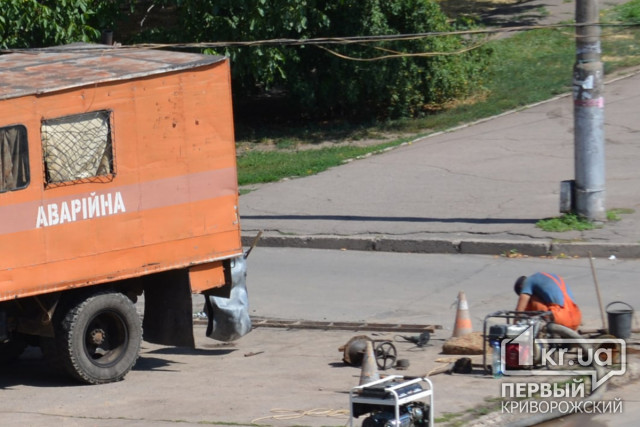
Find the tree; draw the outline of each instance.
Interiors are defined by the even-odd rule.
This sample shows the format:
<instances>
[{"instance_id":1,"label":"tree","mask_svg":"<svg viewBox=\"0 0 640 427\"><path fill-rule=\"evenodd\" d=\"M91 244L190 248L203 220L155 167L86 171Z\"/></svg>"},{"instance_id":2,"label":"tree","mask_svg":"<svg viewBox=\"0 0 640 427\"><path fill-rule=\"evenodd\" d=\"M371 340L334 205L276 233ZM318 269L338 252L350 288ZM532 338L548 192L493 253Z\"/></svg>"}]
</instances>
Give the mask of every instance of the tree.
<instances>
[{"instance_id":1,"label":"tree","mask_svg":"<svg viewBox=\"0 0 640 427\"><path fill-rule=\"evenodd\" d=\"M3 0L0 12L0 48L27 48L51 46L81 41L86 42L96 41L101 33L97 28L106 21L103 18L113 16L118 9L120 2L112 1L84 0Z\"/></svg>"},{"instance_id":2,"label":"tree","mask_svg":"<svg viewBox=\"0 0 640 427\"><path fill-rule=\"evenodd\" d=\"M351 116L368 115L387 117L410 117L423 114L427 105L439 105L449 100L468 94L479 79L486 64L487 52L483 50L461 54L453 54L466 46L460 36L432 36L409 41L380 42L375 44L357 45L350 44L332 48L339 56L320 53L314 48L299 49L300 58L295 71L288 74L296 77L289 88L295 96L309 108L321 111L333 111ZM337 37L348 35L373 36L446 32L454 29L448 22L447 18L436 3L430 0L343 0L339 1L325 1L322 9L326 14L330 23L328 36ZM372 58L389 55L394 58L369 61L354 60ZM442 53L434 56L412 56L416 54Z\"/></svg>"},{"instance_id":3,"label":"tree","mask_svg":"<svg viewBox=\"0 0 640 427\"><path fill-rule=\"evenodd\" d=\"M487 52L481 49L467 53L454 53L466 47L465 41L459 36L436 36L407 41L384 42L356 45L326 46L325 51L315 46L244 47L228 48L215 52L231 56L235 95L245 95L278 87L283 89L300 111L310 114L389 117L408 117L423 114L426 106L436 105L467 94L477 85L486 64ZM453 27L438 5L433 0L270 0L183 0L176 3L179 17L179 33L173 36L173 41L190 42L221 41L247 41L288 38L303 39L323 37L372 36L452 31ZM393 59L364 60L390 52L399 52ZM435 56L415 57L416 53L441 53Z\"/></svg>"},{"instance_id":4,"label":"tree","mask_svg":"<svg viewBox=\"0 0 640 427\"><path fill-rule=\"evenodd\" d=\"M435 0L111 0L4 0L0 18L0 47L36 47L63 44L76 41L97 41L99 30L117 24L122 27L134 12L148 13L154 8L169 11L150 28L140 31L135 26L134 36L121 42L195 43L216 41L245 42L275 39L309 39L323 37L378 36L452 31L453 27ZM340 45L266 46L229 47L205 52L227 55L232 60L233 87L235 98L269 92L276 88L288 96L289 104L304 114L310 115L391 118L416 116L449 100L467 95L479 84L489 53L483 48L465 52L469 39L450 35L422 37L412 40ZM372 60L380 55L393 58Z\"/></svg>"}]
</instances>

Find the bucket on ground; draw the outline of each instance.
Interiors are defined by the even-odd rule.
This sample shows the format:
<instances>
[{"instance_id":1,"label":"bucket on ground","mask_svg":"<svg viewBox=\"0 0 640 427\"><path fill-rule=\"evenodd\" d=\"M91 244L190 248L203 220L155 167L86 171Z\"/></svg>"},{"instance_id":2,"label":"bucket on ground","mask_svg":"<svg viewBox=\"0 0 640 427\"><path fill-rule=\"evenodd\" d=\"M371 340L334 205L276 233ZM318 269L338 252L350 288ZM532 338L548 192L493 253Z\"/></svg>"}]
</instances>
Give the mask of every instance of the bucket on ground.
<instances>
[{"instance_id":1,"label":"bucket on ground","mask_svg":"<svg viewBox=\"0 0 640 427\"><path fill-rule=\"evenodd\" d=\"M608 316L608 323L609 333L618 338L625 339L629 337L631 333L631 326L634 309L628 304L621 301L610 302L606 307L606 311ZM620 304L626 307L618 307L614 309L610 308L613 304Z\"/></svg>"}]
</instances>

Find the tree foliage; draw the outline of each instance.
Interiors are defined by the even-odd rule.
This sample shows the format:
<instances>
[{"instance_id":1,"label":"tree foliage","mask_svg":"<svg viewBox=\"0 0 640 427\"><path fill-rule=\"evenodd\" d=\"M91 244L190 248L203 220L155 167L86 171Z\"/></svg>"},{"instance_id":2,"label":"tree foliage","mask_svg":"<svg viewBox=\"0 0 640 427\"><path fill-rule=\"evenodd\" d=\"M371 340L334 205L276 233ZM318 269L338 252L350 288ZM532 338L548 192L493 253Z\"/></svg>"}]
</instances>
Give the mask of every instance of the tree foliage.
<instances>
[{"instance_id":1,"label":"tree foliage","mask_svg":"<svg viewBox=\"0 0 640 427\"><path fill-rule=\"evenodd\" d=\"M450 31L454 28L434 0L75 0L4 0L0 18L0 44L4 47L34 47L68 43L74 41L97 41L100 28L113 27L117 38L127 25L129 37L120 42L176 42L249 41L273 39L306 39L322 37L374 36ZM228 48L207 52L227 55L232 59L233 89L236 97L267 93L275 88L288 96L289 103L304 114L379 117L405 117L423 114L427 108L466 95L478 84L487 60L487 52L481 49L460 53L470 41L457 36L435 36L404 41L319 46L251 46ZM143 16L140 25L153 10L167 12L150 27L127 24L127 16ZM368 60L376 56L395 56L389 59ZM440 53L434 56L418 56L426 53Z\"/></svg>"},{"instance_id":2,"label":"tree foliage","mask_svg":"<svg viewBox=\"0 0 640 427\"><path fill-rule=\"evenodd\" d=\"M296 109L307 114L388 117L408 117L423 114L427 108L466 95L478 84L487 61L487 52L482 49L467 53L455 53L464 49L467 43L460 36L426 37L409 41L383 42L368 44L329 45L324 50L316 46L248 47L227 48L217 52L231 57L234 76L234 92L239 96L277 88L282 89ZM375 36L449 31L455 29L434 0L183 0L176 2L164 0L164 7L174 4L178 15L178 31L172 35L164 34L165 39L184 42L225 41L248 41L274 39L305 39L323 37ZM368 61L367 59L391 54L393 58ZM434 56L414 56L425 53L441 53Z\"/></svg>"},{"instance_id":3,"label":"tree foliage","mask_svg":"<svg viewBox=\"0 0 640 427\"><path fill-rule=\"evenodd\" d=\"M64 44L81 41L88 42L97 40L100 33L98 29L104 22L105 17L113 16L118 7L117 2L93 0L2 0L0 11L0 48L18 48L41 47Z\"/></svg>"},{"instance_id":4,"label":"tree foliage","mask_svg":"<svg viewBox=\"0 0 640 427\"><path fill-rule=\"evenodd\" d=\"M173 42L177 43L192 42L251 41L288 38L299 39L314 37L330 24L314 0L154 0L155 5L175 11L175 22L173 27L149 28L136 36L135 41ZM290 47L275 47L253 46L221 49L217 51L208 50L208 53L215 53L229 56L233 65L234 91L238 94L251 94L278 86L287 80L290 64L298 60L297 54Z\"/></svg>"},{"instance_id":5,"label":"tree foliage","mask_svg":"<svg viewBox=\"0 0 640 427\"><path fill-rule=\"evenodd\" d=\"M427 106L439 105L449 100L468 94L473 85L477 84L486 63L486 52L454 53L464 48L463 40L457 36L434 36L413 40L386 42L362 45L349 44L332 48L341 57L309 48L299 50L300 60L295 71L296 80L290 89L311 108L351 115L373 115L387 117L407 117L421 115ZM454 29L438 5L432 0L376 0L356 1L345 0L341 1L326 1L323 9L331 24L326 35L336 37L347 35L374 36L402 34L413 34L450 31ZM377 58L389 55L393 58L370 61L360 61L356 59ZM414 56L432 53L438 53L433 56Z\"/></svg>"}]
</instances>

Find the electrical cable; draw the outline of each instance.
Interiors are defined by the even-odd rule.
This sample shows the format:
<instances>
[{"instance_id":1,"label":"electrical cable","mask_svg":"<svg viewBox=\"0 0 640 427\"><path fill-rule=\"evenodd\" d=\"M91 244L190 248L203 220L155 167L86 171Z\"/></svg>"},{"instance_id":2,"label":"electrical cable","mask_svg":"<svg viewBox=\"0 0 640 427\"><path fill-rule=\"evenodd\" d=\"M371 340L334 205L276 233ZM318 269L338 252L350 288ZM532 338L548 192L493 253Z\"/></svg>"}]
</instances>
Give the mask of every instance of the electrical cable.
<instances>
[{"instance_id":1,"label":"electrical cable","mask_svg":"<svg viewBox=\"0 0 640 427\"><path fill-rule=\"evenodd\" d=\"M581 24L571 23L524 26L517 26L496 28L434 32L388 35L337 37L332 37L301 39L273 39L245 41L200 42L188 43L146 43L118 46L119 49L134 48L159 49L168 48L177 49L243 47L257 47L264 46L268 47L289 46L320 45L341 44L341 45L419 40L430 37L463 36L529 31L542 29L565 28L578 28L596 25L602 28L608 27L617 28L630 28L640 26L639 22L614 22L612 23L585 23ZM3 53L36 51L40 50L55 51L55 46L45 48L13 49L0 50ZM88 49L81 46L73 47L65 46L64 51Z\"/></svg>"},{"instance_id":2,"label":"electrical cable","mask_svg":"<svg viewBox=\"0 0 640 427\"><path fill-rule=\"evenodd\" d=\"M616 23L572 23L537 25L467 30L463 30L386 35L339 37L313 38L307 39L273 39L238 42L227 41L223 42L208 42L173 44L147 44L129 45L133 47L158 48L168 47L177 48L201 48L234 47L275 46L292 46L338 44L354 44L418 40L430 37L459 36L470 35L493 34L527 31L554 28L576 28L587 27L596 25L602 27L638 27L640 23Z\"/></svg>"},{"instance_id":3,"label":"electrical cable","mask_svg":"<svg viewBox=\"0 0 640 427\"><path fill-rule=\"evenodd\" d=\"M450 52L428 52L410 53L396 52L391 55L385 55L368 58L361 58L344 55L321 45L314 45L317 47L329 53L342 59L354 61L369 62L388 59L392 59L404 57L425 57L442 56L462 54L480 47L487 43L483 42L470 47ZM395 51L387 50L393 52Z\"/></svg>"}]
</instances>

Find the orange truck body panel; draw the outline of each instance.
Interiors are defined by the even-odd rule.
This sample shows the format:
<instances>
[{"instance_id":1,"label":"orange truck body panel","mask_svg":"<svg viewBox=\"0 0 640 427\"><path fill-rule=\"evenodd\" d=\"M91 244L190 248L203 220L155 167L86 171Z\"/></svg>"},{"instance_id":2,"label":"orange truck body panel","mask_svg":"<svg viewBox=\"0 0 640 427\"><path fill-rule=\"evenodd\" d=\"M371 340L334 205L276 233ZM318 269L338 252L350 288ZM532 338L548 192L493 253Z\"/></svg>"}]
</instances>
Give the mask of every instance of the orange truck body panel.
<instances>
[{"instance_id":1,"label":"orange truck body panel","mask_svg":"<svg viewBox=\"0 0 640 427\"><path fill-rule=\"evenodd\" d=\"M201 292L225 284L222 261L242 254L238 207L238 193L229 65L228 59L182 53L128 49L91 49L81 50L44 50L33 53L0 56L0 128L21 124L27 129L30 182L25 188L0 193L0 302L180 268L190 268L192 292ZM113 152L113 171L104 181L81 180L57 185L46 184L41 132L43 120L102 110L109 111ZM26 90L20 82L28 82Z\"/></svg>"}]
</instances>

